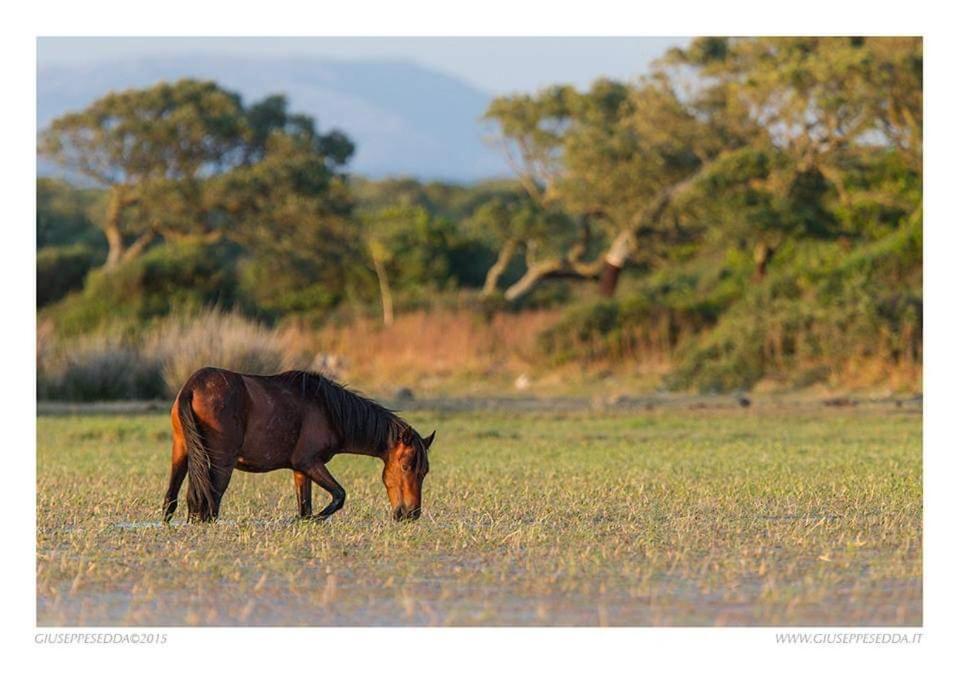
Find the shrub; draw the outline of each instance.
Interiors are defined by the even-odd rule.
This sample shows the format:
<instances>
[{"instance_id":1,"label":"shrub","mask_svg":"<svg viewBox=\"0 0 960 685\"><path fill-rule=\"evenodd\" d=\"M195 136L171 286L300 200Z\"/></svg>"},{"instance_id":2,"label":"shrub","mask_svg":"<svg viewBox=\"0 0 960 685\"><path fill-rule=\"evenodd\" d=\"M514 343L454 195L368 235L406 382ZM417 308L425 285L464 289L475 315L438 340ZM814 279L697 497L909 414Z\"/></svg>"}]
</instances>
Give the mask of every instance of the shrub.
<instances>
[{"instance_id":1,"label":"shrub","mask_svg":"<svg viewBox=\"0 0 960 685\"><path fill-rule=\"evenodd\" d=\"M272 374L310 361L285 348L278 332L261 323L247 319L236 313L228 313L217 310L205 310L197 316L174 316L159 322L145 337L144 345L147 355L159 364L168 395L173 396L194 371L205 366L213 366L251 374Z\"/></svg>"},{"instance_id":2,"label":"shrub","mask_svg":"<svg viewBox=\"0 0 960 685\"><path fill-rule=\"evenodd\" d=\"M38 350L38 398L81 402L104 400L135 399L152 399L164 396L164 386L158 361L139 351L138 346L122 336L112 333L99 333L85 338L45 346Z\"/></svg>"},{"instance_id":3,"label":"shrub","mask_svg":"<svg viewBox=\"0 0 960 685\"><path fill-rule=\"evenodd\" d=\"M274 320L288 314L327 313L341 301L342 295L318 278L315 265L308 260L274 261L259 260L247 258L240 260L237 267L239 295L251 310Z\"/></svg>"},{"instance_id":4,"label":"shrub","mask_svg":"<svg viewBox=\"0 0 960 685\"><path fill-rule=\"evenodd\" d=\"M233 307L236 301L236 279L231 254L235 249L225 245L211 246L188 243L173 243L153 248L141 257L110 270L99 269L91 272L82 291L69 296L46 312L55 322L59 335L73 335L91 332L109 323L114 326L122 325L133 331L152 319L164 317L175 311L198 311L204 307Z\"/></svg>"},{"instance_id":5,"label":"shrub","mask_svg":"<svg viewBox=\"0 0 960 685\"><path fill-rule=\"evenodd\" d=\"M910 221L888 237L853 252L831 264L814 269L796 267L788 269L752 289L729 310L717 326L679 352L680 363L667 380L669 386L680 389L694 387L702 391L725 391L750 387L764 377L796 387L844 374L869 358L889 368L902 365L918 368L922 362L922 314L921 265L922 239L919 221Z\"/></svg>"},{"instance_id":6,"label":"shrub","mask_svg":"<svg viewBox=\"0 0 960 685\"><path fill-rule=\"evenodd\" d=\"M761 282L750 282L751 264L732 252L716 262L691 263L684 268L659 270L637 285L637 293L614 300L593 301L569 308L561 320L538 335L539 350L553 363L596 362L608 364L667 360L673 369L664 379L670 389L721 392L750 388L763 379L791 388L832 381L885 382L877 374L897 368L910 384L922 362L922 217L918 211L887 236L854 249L836 241L788 241L777 250L783 262ZM874 377L865 378L867 366Z\"/></svg>"},{"instance_id":7,"label":"shrub","mask_svg":"<svg viewBox=\"0 0 960 685\"><path fill-rule=\"evenodd\" d=\"M37 253L37 306L42 307L61 299L68 293L82 288L87 274L97 262L102 261L102 254L88 245L82 243L69 246L50 246L39 249Z\"/></svg>"},{"instance_id":8,"label":"shrub","mask_svg":"<svg viewBox=\"0 0 960 685\"><path fill-rule=\"evenodd\" d=\"M282 341L277 332L260 323L245 318L239 314L206 309L196 316L175 315L162 320L140 333L132 334L120 331L102 331L78 337L53 339L48 335L38 336L38 398L43 399L78 401L172 398L193 372L205 366L215 366L248 373L268 374L303 365L313 358L309 351L291 350Z\"/></svg>"},{"instance_id":9,"label":"shrub","mask_svg":"<svg viewBox=\"0 0 960 685\"><path fill-rule=\"evenodd\" d=\"M667 358L682 341L713 325L727 308L741 295L742 281L738 270L731 269L727 259L718 263L694 264L666 273L660 273L639 284L637 293L615 300L599 300L571 307L558 323L540 334L538 342L541 352L556 364L574 361L621 361L636 360L651 353Z\"/></svg>"}]
</instances>

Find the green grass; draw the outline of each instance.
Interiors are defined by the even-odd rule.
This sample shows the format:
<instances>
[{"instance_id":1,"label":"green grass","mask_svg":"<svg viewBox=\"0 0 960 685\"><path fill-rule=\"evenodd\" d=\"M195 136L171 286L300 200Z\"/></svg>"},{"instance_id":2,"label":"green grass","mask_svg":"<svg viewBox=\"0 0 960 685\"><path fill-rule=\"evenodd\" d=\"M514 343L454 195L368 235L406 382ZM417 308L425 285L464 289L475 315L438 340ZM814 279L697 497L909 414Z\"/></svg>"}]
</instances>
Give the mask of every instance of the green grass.
<instances>
[{"instance_id":1,"label":"green grass","mask_svg":"<svg viewBox=\"0 0 960 685\"><path fill-rule=\"evenodd\" d=\"M37 490L38 620L39 625L410 624L465 625L919 625L921 621L921 422L919 413L889 406L831 409L807 405L786 410L755 405L751 410L671 408L628 411L410 413L416 427L439 430L425 487L425 516L416 524L391 522L376 459L346 455L336 456L330 467L349 493L345 509L326 522L297 522L291 473L236 474L225 498L221 522L211 525L183 525L184 490L175 526L156 524L168 470L168 418L162 415L39 417ZM326 496L315 488L315 506Z\"/></svg>"}]
</instances>

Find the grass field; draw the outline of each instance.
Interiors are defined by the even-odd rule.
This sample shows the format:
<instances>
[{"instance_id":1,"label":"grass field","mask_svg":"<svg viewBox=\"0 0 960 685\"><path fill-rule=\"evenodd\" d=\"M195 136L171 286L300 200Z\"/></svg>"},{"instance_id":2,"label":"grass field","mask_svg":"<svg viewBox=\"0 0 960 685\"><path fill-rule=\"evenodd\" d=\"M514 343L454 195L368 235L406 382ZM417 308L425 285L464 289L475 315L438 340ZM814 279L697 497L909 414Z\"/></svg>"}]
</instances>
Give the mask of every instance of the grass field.
<instances>
[{"instance_id":1,"label":"grass field","mask_svg":"<svg viewBox=\"0 0 960 685\"><path fill-rule=\"evenodd\" d=\"M219 524L184 525L184 494L174 526L160 526L158 514L169 468L169 419L162 415L39 416L37 480L37 621L39 625L915 625L921 624L921 418L918 408L890 404L837 408L810 403L785 408L755 403L750 409L701 407L424 411L406 414L418 428L439 431L425 487L425 515L418 523L391 522L376 459L342 454L329 465L348 492L346 508L326 522L297 521L291 472L234 475ZM315 505L326 496L315 488Z\"/></svg>"}]
</instances>

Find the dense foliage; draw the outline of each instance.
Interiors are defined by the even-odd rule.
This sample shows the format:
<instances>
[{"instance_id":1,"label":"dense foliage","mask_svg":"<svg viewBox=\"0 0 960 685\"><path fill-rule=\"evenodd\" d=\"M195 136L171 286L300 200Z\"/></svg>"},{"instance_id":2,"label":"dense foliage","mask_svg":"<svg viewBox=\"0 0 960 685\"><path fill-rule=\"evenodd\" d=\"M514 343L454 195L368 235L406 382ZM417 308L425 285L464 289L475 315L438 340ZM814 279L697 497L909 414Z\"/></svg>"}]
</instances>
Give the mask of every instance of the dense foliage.
<instances>
[{"instance_id":1,"label":"dense foliage","mask_svg":"<svg viewBox=\"0 0 960 685\"><path fill-rule=\"evenodd\" d=\"M38 183L38 305L61 337L110 327L134 330L169 314L217 305L272 323L295 319L319 326L334 316L378 316L390 327L396 312L447 302L488 314L492 308L561 307L561 320L539 335L540 363L627 367L652 355L670 360L665 386L720 391L751 387L764 379L792 387L854 378L877 385L903 370L898 384L918 388L922 351L922 43L913 38L705 38L665 55L652 75L628 84L601 79L585 92L567 86L496 98L486 117L517 178L462 186L405 179L370 180L347 175L353 144L342 132L319 132L311 118L290 112L279 95L249 105L212 82L186 81L108 95L81 112L60 117L41 136L40 151L94 184L83 188L42 178Z\"/></svg>"}]
</instances>

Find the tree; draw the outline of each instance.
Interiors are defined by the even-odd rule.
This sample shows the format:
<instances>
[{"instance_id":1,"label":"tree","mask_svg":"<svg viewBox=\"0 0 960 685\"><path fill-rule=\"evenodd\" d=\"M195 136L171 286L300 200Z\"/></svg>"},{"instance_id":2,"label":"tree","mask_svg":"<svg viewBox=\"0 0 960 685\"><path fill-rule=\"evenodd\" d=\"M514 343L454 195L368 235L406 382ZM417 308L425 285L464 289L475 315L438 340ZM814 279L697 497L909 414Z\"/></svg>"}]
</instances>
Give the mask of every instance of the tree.
<instances>
[{"instance_id":1,"label":"tree","mask_svg":"<svg viewBox=\"0 0 960 685\"><path fill-rule=\"evenodd\" d=\"M102 192L95 189L77 188L62 180L47 178L37 178L37 233L36 244L38 249L50 246L64 246L82 243L98 250L104 247L102 232L98 226L96 219L102 208L103 201Z\"/></svg>"},{"instance_id":2,"label":"tree","mask_svg":"<svg viewBox=\"0 0 960 685\"><path fill-rule=\"evenodd\" d=\"M624 262L642 250L649 258L671 243L686 241L710 228L696 223L717 218L704 208L719 199L706 191L732 193L731 206L744 201L749 211L734 229L743 238L752 231L758 278L762 278L780 240L796 228L822 231L831 221L825 206L834 192L849 206L849 170L878 147L892 147L914 173L920 173L922 126L922 50L920 39L794 38L702 38L668 54L655 74L633 85L600 80L585 94L568 87L553 87L535 95L509 96L494 100L485 116L496 125L504 152L531 198L543 207L568 212L584 228L576 239L568 240L566 250L529 264L526 274L510 290L512 297L520 297L544 278L571 276L599 280L602 293L613 294Z\"/></svg>"},{"instance_id":3,"label":"tree","mask_svg":"<svg viewBox=\"0 0 960 685\"><path fill-rule=\"evenodd\" d=\"M418 288L440 285L450 275L447 258L446 231L452 227L449 223L434 216L423 207L403 202L362 211L356 216L362 241L375 274L380 295L383 322L388 328L394 322L394 286L399 286L410 293Z\"/></svg>"},{"instance_id":4,"label":"tree","mask_svg":"<svg viewBox=\"0 0 960 685\"><path fill-rule=\"evenodd\" d=\"M245 135L242 106L239 97L209 82L181 81L175 84L162 83L150 89L108 94L81 112L64 115L53 122L40 136L40 153L99 185L110 189L103 228L109 247L107 266L112 267L141 253L157 235L158 227L179 223L176 212L195 189L194 184L197 180L235 162ZM158 197L175 200L173 216L157 216L151 224L128 221L127 213L134 208L142 209Z\"/></svg>"},{"instance_id":5,"label":"tree","mask_svg":"<svg viewBox=\"0 0 960 685\"><path fill-rule=\"evenodd\" d=\"M402 207L390 207L374 212L367 213L362 219L365 245L375 272L380 294L383 325L389 327L393 325L394 317L394 305L387 265L394 257L389 245L391 234L403 229L417 209Z\"/></svg>"},{"instance_id":6,"label":"tree","mask_svg":"<svg viewBox=\"0 0 960 685\"><path fill-rule=\"evenodd\" d=\"M856 146L890 145L901 151L915 169L920 167L922 128L922 40L918 38L871 38L815 37L811 38L703 38L695 40L687 50L672 50L665 63L694 69L698 75L700 103L720 99L719 94L726 93L725 103L734 103L739 114L746 113L768 133L773 144L791 154L802 168L829 164L830 156Z\"/></svg>"},{"instance_id":7,"label":"tree","mask_svg":"<svg viewBox=\"0 0 960 685\"><path fill-rule=\"evenodd\" d=\"M563 212L545 209L524 195L512 194L494 197L481 204L465 221L467 230L495 237L500 246L495 262L488 268L481 294L486 298L493 297L498 291L500 282L514 258L521 252L524 257L528 274L537 272L538 255L555 250L557 245L561 247L577 231L574 222ZM507 289L504 295L507 299L515 299L518 291L527 289L526 283L522 277Z\"/></svg>"},{"instance_id":8,"label":"tree","mask_svg":"<svg viewBox=\"0 0 960 685\"><path fill-rule=\"evenodd\" d=\"M778 245L788 236L801 234L823 238L838 235L837 209L829 207L836 196L842 212L849 214L857 201L851 176L875 159L877 149L891 148L906 167L904 178L920 174L922 127L922 46L920 38L700 38L684 50L673 50L662 64L694 72L691 107L719 131L734 132L743 144L735 153L720 160L688 206L699 205L701 217L707 214L733 238L752 241L756 267L755 278L761 280ZM725 218L715 211L725 206ZM740 213L735 219L729 212L735 209Z\"/></svg>"},{"instance_id":9,"label":"tree","mask_svg":"<svg viewBox=\"0 0 960 685\"><path fill-rule=\"evenodd\" d=\"M109 247L106 266L110 268L136 257L159 236L170 241L192 236L214 241L239 226L247 226L273 203L289 201L281 192L298 192L305 195L326 190L337 171L351 155L354 147L346 137L335 131L323 136L316 132L312 118L288 113L285 98L275 95L245 108L239 96L211 82L184 80L171 84L163 82L151 88L108 94L81 112L64 115L41 134L39 152L109 191L103 228Z\"/></svg>"},{"instance_id":10,"label":"tree","mask_svg":"<svg viewBox=\"0 0 960 685\"><path fill-rule=\"evenodd\" d=\"M642 243L683 238L664 218L673 200L690 187L703 166L718 155L724 144L694 114L686 109L666 80L654 77L636 87L605 80L597 81L589 92L581 94L568 87L551 88L535 97L521 96L497 98L488 109L487 118L497 123L503 148L531 198L546 210L563 211L576 218L579 230L563 251L528 264L527 272L509 291L508 300L522 296L544 278L561 276L600 279L602 293L613 294L626 258ZM590 257L599 248L601 254Z\"/></svg>"},{"instance_id":11,"label":"tree","mask_svg":"<svg viewBox=\"0 0 960 685\"><path fill-rule=\"evenodd\" d=\"M331 307L343 297L348 286L357 280L358 266L364 260L357 247L359 234L352 218L353 204L345 175L340 168L352 153L352 144L340 135L318 135L311 126L274 130L262 144L262 149L249 157L248 162L207 181L211 214L221 226L229 227L230 238L243 247L248 255L246 272L253 282L251 289L261 308L276 312L304 312Z\"/></svg>"}]
</instances>

